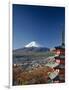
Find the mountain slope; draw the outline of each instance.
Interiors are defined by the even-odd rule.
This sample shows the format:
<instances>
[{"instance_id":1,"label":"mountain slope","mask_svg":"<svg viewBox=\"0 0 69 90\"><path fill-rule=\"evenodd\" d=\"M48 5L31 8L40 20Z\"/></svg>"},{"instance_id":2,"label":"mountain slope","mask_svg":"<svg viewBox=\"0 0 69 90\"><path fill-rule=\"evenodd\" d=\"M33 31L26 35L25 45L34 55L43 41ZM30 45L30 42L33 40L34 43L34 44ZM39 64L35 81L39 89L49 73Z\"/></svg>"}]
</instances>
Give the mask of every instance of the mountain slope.
<instances>
[{"instance_id":1,"label":"mountain slope","mask_svg":"<svg viewBox=\"0 0 69 90\"><path fill-rule=\"evenodd\" d=\"M13 54L21 54L26 53L29 54L27 53L40 52L45 52L50 51L50 49L46 47L41 47L41 45L40 45L34 41L33 41L28 44L24 46L26 47L22 48L21 48L13 50Z\"/></svg>"}]
</instances>

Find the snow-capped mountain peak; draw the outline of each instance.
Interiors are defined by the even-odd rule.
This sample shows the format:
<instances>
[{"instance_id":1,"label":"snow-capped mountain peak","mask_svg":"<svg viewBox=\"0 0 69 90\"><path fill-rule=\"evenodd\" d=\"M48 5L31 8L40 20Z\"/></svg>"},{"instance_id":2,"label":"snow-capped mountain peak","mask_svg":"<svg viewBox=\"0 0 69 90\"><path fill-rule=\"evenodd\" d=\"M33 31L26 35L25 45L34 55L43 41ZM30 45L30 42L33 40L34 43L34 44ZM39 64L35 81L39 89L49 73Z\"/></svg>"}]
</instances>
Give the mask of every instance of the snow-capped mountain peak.
<instances>
[{"instance_id":1,"label":"snow-capped mountain peak","mask_svg":"<svg viewBox=\"0 0 69 90\"><path fill-rule=\"evenodd\" d=\"M26 48L33 47L39 47L41 46L34 41L30 42L29 44L25 45Z\"/></svg>"}]
</instances>

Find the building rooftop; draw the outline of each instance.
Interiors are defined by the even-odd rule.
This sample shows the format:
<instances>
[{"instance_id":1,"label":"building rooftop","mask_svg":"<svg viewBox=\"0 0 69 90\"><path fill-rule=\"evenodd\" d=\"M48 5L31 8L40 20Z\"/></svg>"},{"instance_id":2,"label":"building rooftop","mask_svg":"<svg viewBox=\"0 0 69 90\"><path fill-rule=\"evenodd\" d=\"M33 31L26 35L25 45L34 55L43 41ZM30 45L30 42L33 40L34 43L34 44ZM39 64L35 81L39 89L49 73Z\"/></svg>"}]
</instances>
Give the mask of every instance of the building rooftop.
<instances>
[{"instance_id":1,"label":"building rooftop","mask_svg":"<svg viewBox=\"0 0 69 90\"><path fill-rule=\"evenodd\" d=\"M55 49L60 49L65 50L65 45L60 45L62 46L56 46Z\"/></svg>"},{"instance_id":2,"label":"building rooftop","mask_svg":"<svg viewBox=\"0 0 69 90\"><path fill-rule=\"evenodd\" d=\"M65 56L64 55L60 55L53 58L57 59L61 59L64 60L65 58Z\"/></svg>"}]
</instances>

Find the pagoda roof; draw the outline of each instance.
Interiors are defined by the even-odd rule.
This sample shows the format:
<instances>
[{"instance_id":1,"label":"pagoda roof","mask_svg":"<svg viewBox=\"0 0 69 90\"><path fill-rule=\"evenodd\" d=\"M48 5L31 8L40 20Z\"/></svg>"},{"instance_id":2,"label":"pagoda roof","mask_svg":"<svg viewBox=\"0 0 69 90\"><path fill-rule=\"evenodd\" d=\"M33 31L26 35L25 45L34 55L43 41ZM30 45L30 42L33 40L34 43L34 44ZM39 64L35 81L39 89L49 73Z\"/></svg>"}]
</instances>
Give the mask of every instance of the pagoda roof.
<instances>
[{"instance_id":1,"label":"pagoda roof","mask_svg":"<svg viewBox=\"0 0 69 90\"><path fill-rule=\"evenodd\" d=\"M56 46L55 49L63 49L64 51L65 47L66 46L62 45L60 46Z\"/></svg>"},{"instance_id":2,"label":"pagoda roof","mask_svg":"<svg viewBox=\"0 0 69 90\"><path fill-rule=\"evenodd\" d=\"M53 58L57 59L65 59L65 55L60 55Z\"/></svg>"},{"instance_id":3,"label":"pagoda roof","mask_svg":"<svg viewBox=\"0 0 69 90\"><path fill-rule=\"evenodd\" d=\"M54 69L58 69L56 68L60 69L64 69L65 67L65 65L63 64L58 65L60 66L54 67Z\"/></svg>"}]
</instances>

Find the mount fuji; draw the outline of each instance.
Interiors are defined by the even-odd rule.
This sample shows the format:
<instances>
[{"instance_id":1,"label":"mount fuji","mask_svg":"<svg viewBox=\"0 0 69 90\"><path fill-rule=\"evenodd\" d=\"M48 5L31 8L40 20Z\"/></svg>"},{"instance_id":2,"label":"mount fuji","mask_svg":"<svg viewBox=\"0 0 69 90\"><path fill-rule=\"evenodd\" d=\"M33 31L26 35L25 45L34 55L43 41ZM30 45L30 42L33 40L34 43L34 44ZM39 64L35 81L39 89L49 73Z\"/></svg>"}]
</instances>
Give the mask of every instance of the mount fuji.
<instances>
[{"instance_id":1,"label":"mount fuji","mask_svg":"<svg viewBox=\"0 0 69 90\"><path fill-rule=\"evenodd\" d=\"M33 41L31 42L23 47L24 48L21 48L13 50L13 54L18 54L21 55L19 54L23 55L21 54L26 53L29 54L27 53L38 52L45 52L50 51L50 49L46 47L44 47L39 44L35 41Z\"/></svg>"},{"instance_id":2,"label":"mount fuji","mask_svg":"<svg viewBox=\"0 0 69 90\"><path fill-rule=\"evenodd\" d=\"M34 41L31 42L25 46L26 48L35 47L40 47L40 45Z\"/></svg>"}]
</instances>

